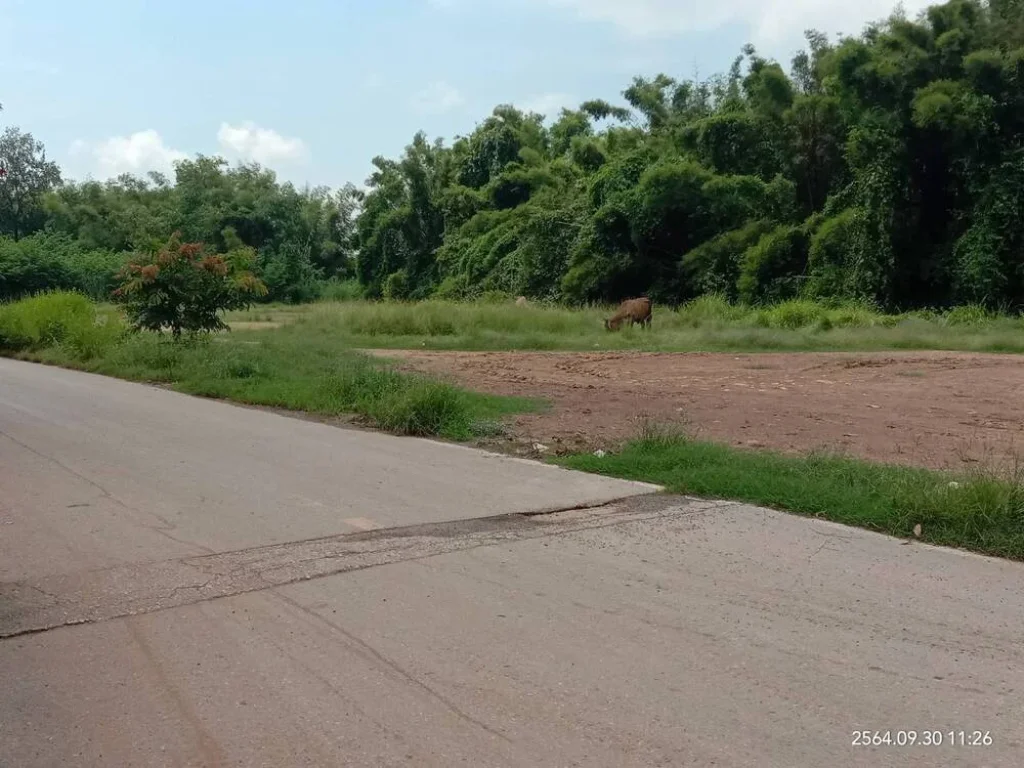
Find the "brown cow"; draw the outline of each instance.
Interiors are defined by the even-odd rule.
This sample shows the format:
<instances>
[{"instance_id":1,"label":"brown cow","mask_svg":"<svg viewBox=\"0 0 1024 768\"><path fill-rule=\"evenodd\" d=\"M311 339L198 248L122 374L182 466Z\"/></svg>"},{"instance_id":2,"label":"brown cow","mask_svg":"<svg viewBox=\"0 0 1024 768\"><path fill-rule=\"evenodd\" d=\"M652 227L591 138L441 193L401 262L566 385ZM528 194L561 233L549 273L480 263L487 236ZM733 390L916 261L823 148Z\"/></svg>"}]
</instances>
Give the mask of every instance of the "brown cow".
<instances>
[{"instance_id":1,"label":"brown cow","mask_svg":"<svg viewBox=\"0 0 1024 768\"><path fill-rule=\"evenodd\" d=\"M623 301L615 315L611 318L604 321L606 330L619 330L623 322L628 320L631 326L639 322L645 328L651 328L652 316L652 306L650 300L645 297Z\"/></svg>"}]
</instances>

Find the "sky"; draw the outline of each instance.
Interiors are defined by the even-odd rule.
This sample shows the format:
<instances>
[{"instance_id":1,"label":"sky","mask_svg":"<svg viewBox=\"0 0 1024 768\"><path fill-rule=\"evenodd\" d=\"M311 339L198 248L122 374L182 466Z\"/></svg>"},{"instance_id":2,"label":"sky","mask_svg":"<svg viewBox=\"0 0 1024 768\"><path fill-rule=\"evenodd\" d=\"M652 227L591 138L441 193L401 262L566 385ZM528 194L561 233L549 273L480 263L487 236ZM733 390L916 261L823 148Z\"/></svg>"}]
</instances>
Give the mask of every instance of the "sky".
<instances>
[{"instance_id":1,"label":"sky","mask_svg":"<svg viewBox=\"0 0 1024 768\"><path fill-rule=\"evenodd\" d=\"M49 157L59 162L66 178L108 178L124 172L171 171L176 159L217 153L231 161L256 161L299 185L363 185L375 155L397 156L418 130L446 139L467 134L498 104L508 103L555 117L560 109L596 97L622 104L621 93L635 75L703 78L726 70L747 41L786 66L803 44L803 29L852 34L895 10L895 0L542 0L96 0L0 0L0 126L16 125L45 143ZM912 17L928 4L922 0L903 0L904 11Z\"/></svg>"}]
</instances>

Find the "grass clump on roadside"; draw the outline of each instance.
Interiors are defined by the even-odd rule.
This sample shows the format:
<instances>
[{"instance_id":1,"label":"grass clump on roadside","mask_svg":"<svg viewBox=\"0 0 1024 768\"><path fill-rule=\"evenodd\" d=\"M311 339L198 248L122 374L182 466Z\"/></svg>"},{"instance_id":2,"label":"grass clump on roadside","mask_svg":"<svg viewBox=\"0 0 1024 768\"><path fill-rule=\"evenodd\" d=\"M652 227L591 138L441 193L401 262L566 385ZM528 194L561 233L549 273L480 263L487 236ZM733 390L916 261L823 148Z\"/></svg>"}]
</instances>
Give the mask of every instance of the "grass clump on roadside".
<instances>
[{"instance_id":1,"label":"grass clump on roadside","mask_svg":"<svg viewBox=\"0 0 1024 768\"><path fill-rule=\"evenodd\" d=\"M321 302L297 307L258 307L243 313L231 313L228 320L245 322L276 321L305 323L310 332L331 335L349 347L370 348L460 350L517 350L610 351L634 349L646 351L795 352L806 351L955 350L985 352L1024 352L1024 318L994 314L980 307L965 306L943 311L918 311L897 315L885 314L865 303L794 300L758 308L732 303L719 296L704 296L674 309L655 304L652 330L626 327L618 333L608 333L601 322L615 310L607 306L572 308L534 301L519 307L511 299L462 302L435 300L416 302L350 300Z\"/></svg>"},{"instance_id":2,"label":"grass clump on roadside","mask_svg":"<svg viewBox=\"0 0 1024 768\"><path fill-rule=\"evenodd\" d=\"M748 502L903 537L911 537L919 524L922 541L1024 561L1024 487L1016 473L1006 477L995 473L964 476L913 468L877 464L845 457L823 454L793 456L767 451L754 451L690 439L675 433L650 430L620 452L600 457L588 454L557 458L559 465L609 476L656 483L675 493Z\"/></svg>"},{"instance_id":3,"label":"grass clump on roadside","mask_svg":"<svg viewBox=\"0 0 1024 768\"><path fill-rule=\"evenodd\" d=\"M76 294L52 293L0 306L0 350L20 357L138 381L166 383L181 392L326 415L360 414L377 427L400 434L468 439L506 415L539 407L535 401L470 393L445 382L396 370L387 364L342 347L336 338L310 333L300 324L262 331L242 332L174 341L151 333L129 333L117 312L99 312L87 298Z\"/></svg>"},{"instance_id":4,"label":"grass clump on roadside","mask_svg":"<svg viewBox=\"0 0 1024 768\"><path fill-rule=\"evenodd\" d=\"M121 336L124 329L112 311L100 312L91 300L79 293L58 291L42 293L30 298L6 304L0 304L0 348L13 352L58 348L83 360L89 360L109 349Z\"/></svg>"}]
</instances>

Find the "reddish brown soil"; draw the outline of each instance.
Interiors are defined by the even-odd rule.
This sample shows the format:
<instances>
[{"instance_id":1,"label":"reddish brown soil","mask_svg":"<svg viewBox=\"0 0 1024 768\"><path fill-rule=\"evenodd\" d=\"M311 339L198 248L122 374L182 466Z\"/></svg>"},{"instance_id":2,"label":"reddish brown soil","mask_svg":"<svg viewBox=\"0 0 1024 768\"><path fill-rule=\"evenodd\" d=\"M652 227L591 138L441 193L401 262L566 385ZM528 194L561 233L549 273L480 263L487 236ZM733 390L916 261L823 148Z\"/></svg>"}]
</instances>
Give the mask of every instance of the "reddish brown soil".
<instances>
[{"instance_id":1,"label":"reddish brown soil","mask_svg":"<svg viewBox=\"0 0 1024 768\"><path fill-rule=\"evenodd\" d=\"M492 393L546 398L553 406L548 412L520 416L514 421L515 438L521 443L542 443L553 452L611 447L637 435L642 421L686 424L697 437L739 445L797 451L824 449L880 461L937 468L959 468L977 463L1005 468L1015 463L1019 447L1024 448L1024 357L952 353L816 354L482 353L389 350L378 354L403 360L403 367L449 376L467 388Z\"/></svg>"}]
</instances>

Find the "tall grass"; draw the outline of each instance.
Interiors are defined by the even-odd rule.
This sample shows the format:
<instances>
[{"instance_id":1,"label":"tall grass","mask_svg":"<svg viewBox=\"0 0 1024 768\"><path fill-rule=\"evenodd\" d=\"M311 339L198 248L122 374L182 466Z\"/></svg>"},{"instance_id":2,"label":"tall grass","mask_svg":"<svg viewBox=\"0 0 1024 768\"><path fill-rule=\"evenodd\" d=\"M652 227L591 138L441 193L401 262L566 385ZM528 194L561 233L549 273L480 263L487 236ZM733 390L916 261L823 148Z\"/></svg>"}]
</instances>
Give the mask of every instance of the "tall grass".
<instances>
[{"instance_id":1,"label":"tall grass","mask_svg":"<svg viewBox=\"0 0 1024 768\"><path fill-rule=\"evenodd\" d=\"M73 292L46 292L27 299L0 305L0 348L15 351L29 351L50 348L63 350L79 359L88 360L102 353L119 339L123 330L115 313L97 311L97 307L84 295Z\"/></svg>"},{"instance_id":2,"label":"tall grass","mask_svg":"<svg viewBox=\"0 0 1024 768\"><path fill-rule=\"evenodd\" d=\"M291 319L303 323L308 333L329 335L352 347L487 350L539 350L774 351L934 349L1024 353L1024 319L994 315L978 307L961 307L945 312L917 312L887 316L866 304L791 301L768 307L748 307L731 304L718 297L708 295L676 309L655 306L652 330L626 327L618 333L605 332L602 321L612 310L607 307L568 308L541 304L517 306L511 301L453 302L434 300L415 303L355 301L317 303L292 310ZM261 311L237 319L250 319Z\"/></svg>"},{"instance_id":3,"label":"tall grass","mask_svg":"<svg viewBox=\"0 0 1024 768\"><path fill-rule=\"evenodd\" d=\"M351 301L359 299L363 296L363 289L357 280L352 279L343 281L334 279L325 281L320 284L320 296L322 301Z\"/></svg>"},{"instance_id":4,"label":"tall grass","mask_svg":"<svg viewBox=\"0 0 1024 768\"><path fill-rule=\"evenodd\" d=\"M926 470L878 464L826 454L794 456L765 451L751 451L689 439L681 434L650 431L619 453L600 457L588 454L559 458L560 465L575 469L663 485L669 492L749 502L903 537L915 536L916 525L923 541L1024 561L1024 486L1020 471L1009 478L995 472L959 476Z\"/></svg>"},{"instance_id":5,"label":"tall grass","mask_svg":"<svg viewBox=\"0 0 1024 768\"><path fill-rule=\"evenodd\" d=\"M333 337L310 333L296 325L249 333L240 332L199 340L176 342L150 334L128 334L117 312L99 311L85 296L70 293L51 293L0 306L0 350L26 358L139 381L168 383L182 392L327 415L359 414L383 429L406 435L437 435L453 439L469 439L507 414L539 407L534 401L469 393L445 382L395 370L383 362L343 348Z\"/></svg>"}]
</instances>

